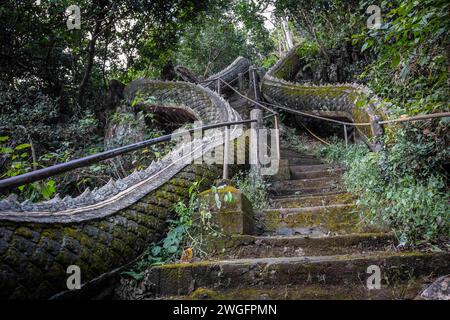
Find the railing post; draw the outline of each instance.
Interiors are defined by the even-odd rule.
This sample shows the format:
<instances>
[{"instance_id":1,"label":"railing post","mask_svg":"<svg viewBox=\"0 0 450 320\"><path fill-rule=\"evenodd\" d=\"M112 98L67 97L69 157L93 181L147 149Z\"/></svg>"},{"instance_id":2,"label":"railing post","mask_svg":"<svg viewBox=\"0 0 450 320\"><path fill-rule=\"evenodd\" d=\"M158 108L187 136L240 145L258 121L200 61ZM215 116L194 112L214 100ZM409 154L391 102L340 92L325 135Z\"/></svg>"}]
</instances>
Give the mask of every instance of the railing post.
<instances>
[{"instance_id":1,"label":"railing post","mask_svg":"<svg viewBox=\"0 0 450 320\"><path fill-rule=\"evenodd\" d=\"M221 80L219 77L217 80L217 94L220 95L221 95Z\"/></svg>"},{"instance_id":2,"label":"railing post","mask_svg":"<svg viewBox=\"0 0 450 320\"><path fill-rule=\"evenodd\" d=\"M279 125L279 114L276 114L274 117L274 126L276 138L276 144L277 142L276 148L277 156L277 160L280 160L280 142Z\"/></svg>"},{"instance_id":3,"label":"railing post","mask_svg":"<svg viewBox=\"0 0 450 320\"><path fill-rule=\"evenodd\" d=\"M229 174L228 168L229 158L229 143L230 137L229 133L230 127L228 124L225 128L224 126L225 133L224 131L224 149L223 168L223 179L224 181L228 180Z\"/></svg>"},{"instance_id":4,"label":"railing post","mask_svg":"<svg viewBox=\"0 0 450 320\"><path fill-rule=\"evenodd\" d=\"M260 94L259 90L258 81L256 70L258 70L254 67L251 67L250 72L251 82L251 86L253 90L254 100L258 102L260 101ZM254 106L258 108L260 107L256 106Z\"/></svg>"},{"instance_id":5,"label":"railing post","mask_svg":"<svg viewBox=\"0 0 450 320\"><path fill-rule=\"evenodd\" d=\"M259 157L259 131L263 125L263 114L262 110L255 108L250 112L250 116L251 120L257 120L251 123L250 138L250 152L249 159L252 171L254 171L259 177L261 169L261 163Z\"/></svg>"},{"instance_id":6,"label":"railing post","mask_svg":"<svg viewBox=\"0 0 450 320\"><path fill-rule=\"evenodd\" d=\"M243 73L239 73L238 76L238 88L239 92L243 92Z\"/></svg>"},{"instance_id":7,"label":"railing post","mask_svg":"<svg viewBox=\"0 0 450 320\"><path fill-rule=\"evenodd\" d=\"M347 129L347 125L344 124L344 133L346 148L348 148L348 136Z\"/></svg>"},{"instance_id":8,"label":"railing post","mask_svg":"<svg viewBox=\"0 0 450 320\"><path fill-rule=\"evenodd\" d=\"M372 134L374 138L374 142L373 147L372 146L373 151L378 152L382 151L383 147L383 132L384 134L383 126L378 122L382 121L378 115L373 115L370 120L372 132Z\"/></svg>"}]
</instances>

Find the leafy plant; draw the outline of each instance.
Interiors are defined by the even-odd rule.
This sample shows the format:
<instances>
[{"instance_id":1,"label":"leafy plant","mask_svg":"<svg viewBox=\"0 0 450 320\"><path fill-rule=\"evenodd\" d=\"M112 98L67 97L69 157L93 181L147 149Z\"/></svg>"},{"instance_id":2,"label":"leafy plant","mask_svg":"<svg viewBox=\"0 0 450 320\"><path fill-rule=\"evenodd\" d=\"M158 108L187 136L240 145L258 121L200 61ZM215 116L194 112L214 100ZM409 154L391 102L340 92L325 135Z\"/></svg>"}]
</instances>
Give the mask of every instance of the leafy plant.
<instances>
[{"instance_id":1,"label":"leafy plant","mask_svg":"<svg viewBox=\"0 0 450 320\"><path fill-rule=\"evenodd\" d=\"M145 269L148 265L160 265L178 261L180 258L184 249L188 249L192 250L197 258L201 258L207 256L206 247L212 237L220 237L221 235L212 219L212 215L207 204L201 201L199 197L199 191L201 180L192 184L188 190L189 197L187 202L183 201L178 201L173 207L178 219L168 220L170 227L166 237L157 243L152 243L145 252L141 261L137 265L135 270L123 273L137 280L141 279L142 275L141 271ZM214 194L215 203L217 208L221 209L222 203L218 195L218 188L213 186L211 189ZM224 197L224 202L232 202L233 200L231 193L226 193Z\"/></svg>"},{"instance_id":2,"label":"leafy plant","mask_svg":"<svg viewBox=\"0 0 450 320\"><path fill-rule=\"evenodd\" d=\"M236 186L248 199L252 204L253 210L261 211L265 209L269 206L268 195L267 191L270 184L265 181L264 178L254 172L255 171L249 170L251 171L240 171L231 179Z\"/></svg>"},{"instance_id":3,"label":"leafy plant","mask_svg":"<svg viewBox=\"0 0 450 320\"><path fill-rule=\"evenodd\" d=\"M39 167L38 163L33 162L27 150L31 148L31 145L27 143L20 144L15 146L8 145L8 140L11 139L7 136L0 136L0 153L6 165L0 176L0 179L5 178L12 177L32 171L34 167ZM20 199L30 199L31 201L48 200L55 193L56 189L54 180L48 180L44 181L19 186L14 192L18 194Z\"/></svg>"},{"instance_id":4,"label":"leafy plant","mask_svg":"<svg viewBox=\"0 0 450 320\"><path fill-rule=\"evenodd\" d=\"M373 61L361 76L369 80L369 84L374 91L391 103L391 112L413 114L447 109L449 97L448 76L448 53L449 39L447 35L450 7L449 1L435 0L425 0L421 1L407 0L405 1L382 1L381 6L384 22L381 29L370 30L353 36L354 43L363 43L362 49L370 52L374 57ZM367 0L364 5L370 5Z\"/></svg>"},{"instance_id":5,"label":"leafy plant","mask_svg":"<svg viewBox=\"0 0 450 320\"><path fill-rule=\"evenodd\" d=\"M397 132L395 136L387 139L388 146L385 154L368 152L367 148L360 146L350 146L346 149L344 143L336 141L330 146L321 147L320 154L331 161L343 163L347 168L344 178L347 189L358 197L357 203L361 210L361 216L366 222L386 226L392 229L397 236L401 244L415 245L432 242L447 241L450 236L450 208L446 182L446 174L442 167L442 163L448 160L448 150L445 141L441 141L438 135L428 130L421 130L413 126L407 126Z\"/></svg>"}]
</instances>

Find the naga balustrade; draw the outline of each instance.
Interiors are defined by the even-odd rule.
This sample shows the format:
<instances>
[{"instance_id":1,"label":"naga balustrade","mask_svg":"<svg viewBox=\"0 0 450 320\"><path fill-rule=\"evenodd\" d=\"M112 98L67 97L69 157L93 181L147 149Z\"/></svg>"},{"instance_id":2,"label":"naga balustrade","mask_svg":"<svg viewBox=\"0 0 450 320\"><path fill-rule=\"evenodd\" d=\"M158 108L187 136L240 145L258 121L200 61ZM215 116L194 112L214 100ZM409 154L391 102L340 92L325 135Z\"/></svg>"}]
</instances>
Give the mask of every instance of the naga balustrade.
<instances>
[{"instance_id":1,"label":"naga balustrade","mask_svg":"<svg viewBox=\"0 0 450 320\"><path fill-rule=\"evenodd\" d=\"M208 125L147 140L106 151L96 154L78 159L73 160L13 177L0 180L0 191L6 191L19 186L41 180L79 168L86 167L93 164L157 144L169 141L174 138L201 130L202 132L206 130L218 128L224 128L224 152L223 179L227 181L229 173L228 167L229 135L230 126L256 123L257 129L262 127L262 121L257 119L251 119L242 121L221 123ZM259 92L255 67L251 67L245 72L240 74L229 82L224 81L221 77L214 78L199 82L199 84L209 84L215 81L217 82L216 90L219 95L221 94L222 85L230 89L243 98L252 103L255 107L270 113L261 119L264 120L274 117L274 127L276 134L276 153L279 160L280 153L279 128L279 113L274 108L287 112L339 124L343 126L346 147L348 147L348 126L371 126L373 129L374 123L380 125L439 118L450 117L450 112L445 112L386 120L377 120L369 122L347 122L321 116L293 109L288 107L266 102L258 102ZM243 94L234 88L231 84L237 80L241 83L244 75L247 71L251 76L251 82L254 92L255 100ZM257 147L258 143L255 140L252 146ZM261 161L257 159L257 167ZM266 106L274 107L272 109Z\"/></svg>"},{"instance_id":2,"label":"naga balustrade","mask_svg":"<svg viewBox=\"0 0 450 320\"><path fill-rule=\"evenodd\" d=\"M226 127L228 129L224 132L229 140L229 135L228 130L231 126L236 125L250 124L257 121L255 120L241 120L243 121L229 122L207 125L179 132L174 133L128 145L70 161L16 176L0 180L0 191L4 191L26 184L38 181L79 168L86 167L93 164L141 149L164 142L169 141L174 138L200 131L202 132L206 130ZM224 179L228 177L224 173ZM228 140L224 143L228 145ZM228 173L228 169L223 169L227 171Z\"/></svg>"}]
</instances>

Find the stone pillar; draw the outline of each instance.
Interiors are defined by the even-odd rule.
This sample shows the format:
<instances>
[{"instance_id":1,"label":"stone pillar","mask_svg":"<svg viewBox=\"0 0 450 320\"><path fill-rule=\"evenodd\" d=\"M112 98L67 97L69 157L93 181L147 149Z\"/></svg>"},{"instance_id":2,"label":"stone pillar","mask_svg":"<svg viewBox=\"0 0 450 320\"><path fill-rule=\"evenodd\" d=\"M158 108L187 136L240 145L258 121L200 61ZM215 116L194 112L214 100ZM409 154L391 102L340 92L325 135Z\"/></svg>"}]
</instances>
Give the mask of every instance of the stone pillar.
<instances>
[{"instance_id":1,"label":"stone pillar","mask_svg":"<svg viewBox=\"0 0 450 320\"><path fill-rule=\"evenodd\" d=\"M219 187L215 193L213 190L207 190L200 194L200 201L206 202L210 210L213 214L213 220L219 227L221 232L227 235L238 234L246 234L248 235L253 234L254 228L254 218L252 206L250 202L241 191L231 186L226 186L221 188ZM220 202L220 208L217 207L217 197ZM228 197L228 201L224 200Z\"/></svg>"},{"instance_id":2,"label":"stone pillar","mask_svg":"<svg viewBox=\"0 0 450 320\"><path fill-rule=\"evenodd\" d=\"M381 152L383 149L383 137L384 131L383 126L379 124L379 121L381 121L380 117L377 115L373 115L370 120L373 138L373 145L372 147L373 151L377 152Z\"/></svg>"},{"instance_id":3,"label":"stone pillar","mask_svg":"<svg viewBox=\"0 0 450 320\"><path fill-rule=\"evenodd\" d=\"M249 147L250 152L249 156L250 164L252 170L259 175L260 173L261 164L259 158L259 131L263 126L263 114L262 110L258 109L253 109L250 113L250 119L257 121L251 123L250 135L250 149Z\"/></svg>"},{"instance_id":4,"label":"stone pillar","mask_svg":"<svg viewBox=\"0 0 450 320\"><path fill-rule=\"evenodd\" d=\"M239 92L243 92L244 90L244 84L243 73L239 73L238 76L238 88Z\"/></svg>"}]
</instances>

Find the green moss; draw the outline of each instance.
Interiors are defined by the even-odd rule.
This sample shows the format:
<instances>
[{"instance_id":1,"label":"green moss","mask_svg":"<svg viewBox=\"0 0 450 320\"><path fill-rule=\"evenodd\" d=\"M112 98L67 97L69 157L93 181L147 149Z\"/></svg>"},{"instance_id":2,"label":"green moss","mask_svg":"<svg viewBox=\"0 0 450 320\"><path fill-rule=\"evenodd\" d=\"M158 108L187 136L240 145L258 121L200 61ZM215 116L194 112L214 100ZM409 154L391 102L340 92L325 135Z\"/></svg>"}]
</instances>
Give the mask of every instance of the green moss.
<instances>
[{"instance_id":1,"label":"green moss","mask_svg":"<svg viewBox=\"0 0 450 320\"><path fill-rule=\"evenodd\" d=\"M67 228L63 228L62 231L64 235L71 237L75 239L79 239L78 238L80 234L80 233L79 229L71 227L65 227Z\"/></svg>"},{"instance_id":2,"label":"green moss","mask_svg":"<svg viewBox=\"0 0 450 320\"><path fill-rule=\"evenodd\" d=\"M292 213L282 216L279 211L275 210L266 212L265 225L266 230L270 231L274 231L280 228L285 227L291 228L298 227L322 227L330 231L344 233L358 232L363 231L365 226L360 222L358 213L356 211L354 206L349 205L344 207L326 208L319 210L302 211L297 213Z\"/></svg>"},{"instance_id":3,"label":"green moss","mask_svg":"<svg viewBox=\"0 0 450 320\"><path fill-rule=\"evenodd\" d=\"M60 239L60 231L56 225L55 228L51 229L44 229L41 234L41 237L44 238L44 237L49 239L52 240L56 240Z\"/></svg>"},{"instance_id":4,"label":"green moss","mask_svg":"<svg viewBox=\"0 0 450 320\"><path fill-rule=\"evenodd\" d=\"M95 241L91 238L85 234L82 234L80 237L79 242L80 240L80 245L83 247L91 248L94 245Z\"/></svg>"},{"instance_id":5,"label":"green moss","mask_svg":"<svg viewBox=\"0 0 450 320\"><path fill-rule=\"evenodd\" d=\"M55 262L56 261L62 265L64 266L68 266L72 264L74 260L74 255L69 252L70 251L65 250L61 250L55 258Z\"/></svg>"},{"instance_id":6,"label":"green moss","mask_svg":"<svg viewBox=\"0 0 450 320\"><path fill-rule=\"evenodd\" d=\"M15 232L16 234L28 239L29 239L33 238L33 234L31 230L29 228L23 227L18 227Z\"/></svg>"}]
</instances>

